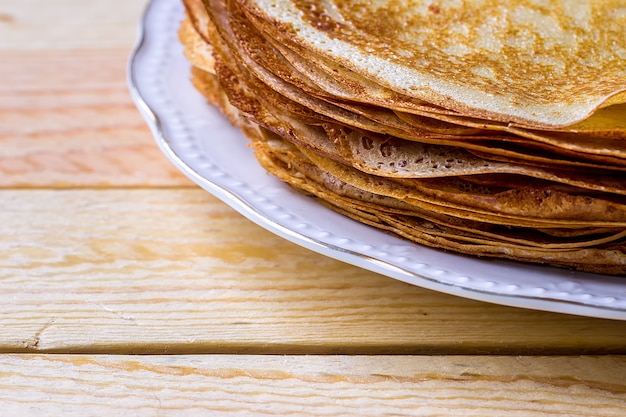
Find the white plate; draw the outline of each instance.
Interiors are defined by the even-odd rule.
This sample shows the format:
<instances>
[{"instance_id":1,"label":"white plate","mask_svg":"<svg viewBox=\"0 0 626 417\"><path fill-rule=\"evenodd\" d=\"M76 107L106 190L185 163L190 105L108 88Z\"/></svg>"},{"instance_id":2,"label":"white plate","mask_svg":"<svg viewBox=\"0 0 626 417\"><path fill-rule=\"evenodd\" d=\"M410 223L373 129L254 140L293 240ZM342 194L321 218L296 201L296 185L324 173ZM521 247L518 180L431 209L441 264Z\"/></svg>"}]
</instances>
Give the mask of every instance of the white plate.
<instances>
[{"instance_id":1,"label":"white plate","mask_svg":"<svg viewBox=\"0 0 626 417\"><path fill-rule=\"evenodd\" d=\"M184 173L201 186L259 225L293 242L317 252L396 279L422 287L468 298L511 306L589 316L626 320L626 278L580 273L554 268L460 256L416 245L351 220L296 192L264 171L255 160L246 139L196 92L189 81L189 65L183 56L176 33L184 12L180 0L153 0L147 9L140 30L140 38L129 65L129 81L134 100L150 126L158 144L167 157Z\"/></svg>"}]
</instances>

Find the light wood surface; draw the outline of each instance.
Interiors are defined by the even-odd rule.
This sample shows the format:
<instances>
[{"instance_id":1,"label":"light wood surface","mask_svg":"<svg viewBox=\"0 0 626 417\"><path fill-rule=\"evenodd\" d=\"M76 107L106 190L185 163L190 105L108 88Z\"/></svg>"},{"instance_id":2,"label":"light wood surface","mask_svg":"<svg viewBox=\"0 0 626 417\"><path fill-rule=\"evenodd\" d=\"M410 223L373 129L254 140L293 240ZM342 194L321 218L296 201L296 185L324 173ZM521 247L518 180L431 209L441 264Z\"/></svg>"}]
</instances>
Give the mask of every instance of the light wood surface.
<instances>
[{"instance_id":1,"label":"light wood surface","mask_svg":"<svg viewBox=\"0 0 626 417\"><path fill-rule=\"evenodd\" d=\"M624 353L626 342L626 322L603 320L516 309L463 299L415 287L326 258L298 247L258 227L210 195L196 188L103 189L54 189L2 190L0 204L0 252L8 255L0 263L0 351L17 352L34 350L83 352L190 353L227 353L233 350L251 353L480 353L534 354Z\"/></svg>"},{"instance_id":2,"label":"light wood surface","mask_svg":"<svg viewBox=\"0 0 626 417\"><path fill-rule=\"evenodd\" d=\"M0 405L1 415L332 415L626 415L626 323L525 310L467 300L418 288L326 258L284 241L248 221L219 200L194 186L163 157L129 97L124 73L145 1L0 1Z\"/></svg>"},{"instance_id":3,"label":"light wood surface","mask_svg":"<svg viewBox=\"0 0 626 417\"><path fill-rule=\"evenodd\" d=\"M199 356L141 356L8 355L0 358L0 367L9 377L0 379L0 397L4 411L16 415L35 412L39 415L105 415L109 416L198 415L256 415L347 416L380 415L407 416L470 415L529 416L623 416L626 410L623 394L626 362L608 357L562 359L547 357L524 358L459 356L453 357L377 356L247 356L243 355ZM7 395L9 383L13 395Z\"/></svg>"}]
</instances>

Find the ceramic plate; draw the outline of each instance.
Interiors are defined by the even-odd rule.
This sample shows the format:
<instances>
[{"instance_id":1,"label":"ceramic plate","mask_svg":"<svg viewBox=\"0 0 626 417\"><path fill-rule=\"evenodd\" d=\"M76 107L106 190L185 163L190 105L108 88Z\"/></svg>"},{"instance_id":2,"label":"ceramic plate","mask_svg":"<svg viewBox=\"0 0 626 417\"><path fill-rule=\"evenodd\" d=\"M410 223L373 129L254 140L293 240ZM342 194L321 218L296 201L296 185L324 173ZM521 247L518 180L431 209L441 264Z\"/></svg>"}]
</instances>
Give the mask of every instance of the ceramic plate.
<instances>
[{"instance_id":1,"label":"ceramic plate","mask_svg":"<svg viewBox=\"0 0 626 417\"><path fill-rule=\"evenodd\" d=\"M315 201L296 192L264 171L255 160L247 140L196 92L190 83L189 65L183 57L176 33L184 12L180 0L153 0L148 7L140 27L139 41L129 64L129 81L134 100L150 126L158 144L166 156L184 173L195 182L259 225L301 246L348 263L418 286L463 297L511 306L588 316L626 320L626 278L580 273L554 268L460 256L416 245L351 220L326 208Z\"/></svg>"}]
</instances>

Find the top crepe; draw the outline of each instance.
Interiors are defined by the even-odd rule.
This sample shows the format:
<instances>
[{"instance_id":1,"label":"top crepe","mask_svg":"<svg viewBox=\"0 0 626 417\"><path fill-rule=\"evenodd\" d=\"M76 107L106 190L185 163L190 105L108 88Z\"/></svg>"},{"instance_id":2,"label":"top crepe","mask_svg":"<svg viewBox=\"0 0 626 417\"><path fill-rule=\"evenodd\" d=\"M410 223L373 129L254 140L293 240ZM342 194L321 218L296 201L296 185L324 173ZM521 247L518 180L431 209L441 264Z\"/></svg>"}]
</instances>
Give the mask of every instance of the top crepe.
<instances>
[{"instance_id":1,"label":"top crepe","mask_svg":"<svg viewBox=\"0 0 626 417\"><path fill-rule=\"evenodd\" d=\"M585 120L601 107L626 103L626 1L522 0L505 1L493 0L384 0L370 1L314 0L241 0L241 6L286 42L290 42L338 63L359 75L406 96L457 112L461 115L537 128L568 126Z\"/></svg>"}]
</instances>

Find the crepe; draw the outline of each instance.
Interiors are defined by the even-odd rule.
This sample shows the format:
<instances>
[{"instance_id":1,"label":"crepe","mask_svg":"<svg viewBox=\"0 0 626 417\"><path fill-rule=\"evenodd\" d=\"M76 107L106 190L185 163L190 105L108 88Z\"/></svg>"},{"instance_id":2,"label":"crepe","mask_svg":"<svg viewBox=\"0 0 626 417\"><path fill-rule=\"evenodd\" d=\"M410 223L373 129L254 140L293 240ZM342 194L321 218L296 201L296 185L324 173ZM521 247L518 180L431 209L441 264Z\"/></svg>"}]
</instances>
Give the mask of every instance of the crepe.
<instances>
[{"instance_id":1,"label":"crepe","mask_svg":"<svg viewBox=\"0 0 626 417\"><path fill-rule=\"evenodd\" d=\"M626 55L621 56L622 35L610 42L605 38L626 27L621 2L603 2L604 9L577 3L566 9L556 1L553 10L530 2L488 3L480 17L473 16L480 2L376 2L304 2L236 0L184 0L188 16L178 33L192 67L193 84L251 139L260 163L283 181L349 217L421 244L474 256L496 257L610 274L626 274ZM430 45L420 37L438 32L460 41L454 48L444 36L434 36ZM550 31L525 19L529 16L556 25ZM363 22L373 23L377 14L386 14L377 27L381 36ZM596 43L579 31L582 26L595 30ZM499 50L486 51L485 40L502 44ZM403 23L394 30L380 27L389 21ZM567 77L547 64L563 67ZM530 66L529 44L536 62ZM576 49L571 45L571 34L576 33ZM545 73L555 77L547 83Z\"/></svg>"},{"instance_id":2,"label":"crepe","mask_svg":"<svg viewBox=\"0 0 626 417\"><path fill-rule=\"evenodd\" d=\"M420 101L393 93L386 102L375 90L370 81L364 89L362 77L353 81L342 80L343 86L361 86L353 88L354 92L361 92L362 98L347 102L345 96L335 96L332 91L322 90L315 82L299 72L271 46L273 32L262 38L263 33L253 31L245 14L231 3L220 9L219 2L211 7L228 48L235 53L250 72L261 81L284 96L320 113L349 124L369 130L392 134L410 140L430 141L457 140L459 128L466 127L462 137L466 141L493 139L523 143L526 148L539 148L555 153L569 154L578 159L626 166L626 144L618 139L625 135L623 114L626 110L626 106L618 105L600 110L590 118L571 127L560 128L550 131L470 117ZM314 59L300 66L311 68L319 62L314 54ZM395 114L384 108L373 108L372 104L386 104L389 109L395 109ZM418 114L422 117L419 126L412 123ZM424 119L430 120L429 126L424 128ZM413 112L406 115L397 108ZM499 147L492 147L492 151L498 151ZM441 131L443 125L447 133Z\"/></svg>"},{"instance_id":3,"label":"crepe","mask_svg":"<svg viewBox=\"0 0 626 417\"><path fill-rule=\"evenodd\" d=\"M527 0L493 1L352 1L241 0L241 7L256 17L255 21L274 34L283 42L295 43L401 94L475 117L534 126L565 126L584 120L600 107L609 103L617 104L626 102L626 70L624 63L626 52L626 2L618 0L572 2L553 0L547 4Z\"/></svg>"},{"instance_id":4,"label":"crepe","mask_svg":"<svg viewBox=\"0 0 626 417\"><path fill-rule=\"evenodd\" d=\"M566 242L562 238L556 245L549 234L543 234L539 231L522 228L485 228L484 224L458 220L426 211L419 213L396 204L386 210L380 210L381 202L375 195L368 195L321 170L303 156L295 157L293 148L287 147L278 139L274 138L257 147L257 155L262 165L270 172L297 188L313 195L333 209L363 223L394 233L421 244L466 254L511 259L528 262L536 262L540 259L542 263L594 272L619 274L623 273L625 230L594 230L581 234L583 238L576 236Z\"/></svg>"}]
</instances>

